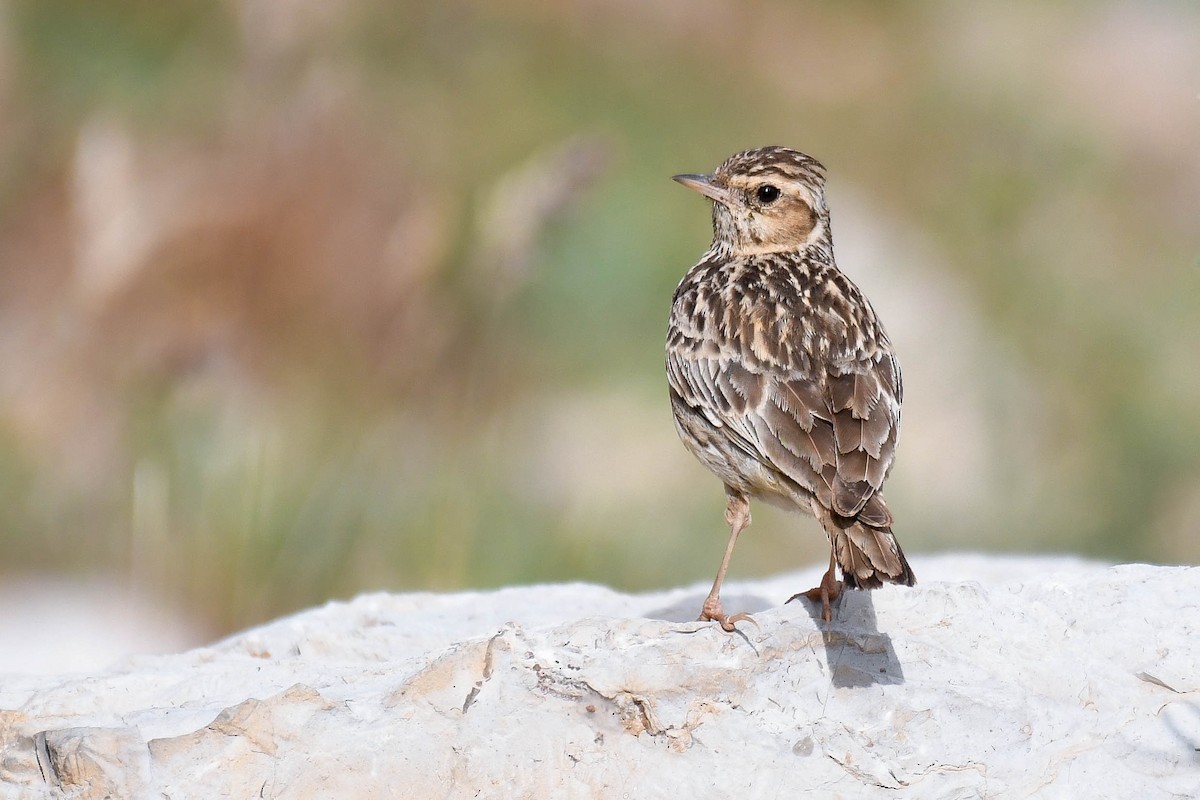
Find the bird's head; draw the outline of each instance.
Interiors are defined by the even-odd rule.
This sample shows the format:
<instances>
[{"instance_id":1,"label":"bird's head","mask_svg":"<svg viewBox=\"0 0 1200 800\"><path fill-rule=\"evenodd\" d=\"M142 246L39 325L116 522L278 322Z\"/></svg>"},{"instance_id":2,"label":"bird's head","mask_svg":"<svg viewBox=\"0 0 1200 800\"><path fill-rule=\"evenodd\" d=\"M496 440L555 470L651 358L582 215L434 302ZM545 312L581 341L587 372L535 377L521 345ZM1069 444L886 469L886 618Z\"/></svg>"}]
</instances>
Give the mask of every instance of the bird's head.
<instances>
[{"instance_id":1,"label":"bird's head","mask_svg":"<svg viewBox=\"0 0 1200 800\"><path fill-rule=\"evenodd\" d=\"M673 179L713 200L714 245L733 253L746 254L800 250L829 236L828 213L824 200L825 171L822 164L804 153L783 147L766 147L734 154L710 174L677 174Z\"/></svg>"}]
</instances>

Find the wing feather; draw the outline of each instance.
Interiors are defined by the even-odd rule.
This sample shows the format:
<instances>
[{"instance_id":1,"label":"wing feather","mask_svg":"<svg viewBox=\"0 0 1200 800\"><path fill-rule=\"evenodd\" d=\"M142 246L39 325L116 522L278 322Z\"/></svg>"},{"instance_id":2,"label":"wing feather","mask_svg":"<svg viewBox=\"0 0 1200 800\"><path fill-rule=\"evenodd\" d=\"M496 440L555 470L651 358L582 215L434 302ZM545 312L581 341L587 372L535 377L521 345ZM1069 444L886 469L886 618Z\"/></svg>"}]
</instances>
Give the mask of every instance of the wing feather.
<instances>
[{"instance_id":1,"label":"wing feather","mask_svg":"<svg viewBox=\"0 0 1200 800\"><path fill-rule=\"evenodd\" d=\"M834 512L847 517L861 512L867 503L881 488L893 461L900 422L898 371L891 353L880 352L877 357L855 361L828 375L829 395L834 416L834 428L838 446L838 476L834 486Z\"/></svg>"},{"instance_id":2,"label":"wing feather","mask_svg":"<svg viewBox=\"0 0 1200 800\"><path fill-rule=\"evenodd\" d=\"M819 502L841 516L865 515L863 521L873 525L890 525L891 516L881 498L876 497L893 459L899 419L898 404L876 376L869 373L857 378L850 375L826 383L793 377L784 380L753 369L730 358L680 358L677 353L667 360L670 383L685 401L735 437L740 448L817 496ZM833 386L851 387L843 394L834 396ZM869 414L865 419L855 418L854 407ZM838 410L839 396L849 404ZM853 389L853 385L875 387L871 390Z\"/></svg>"}]
</instances>

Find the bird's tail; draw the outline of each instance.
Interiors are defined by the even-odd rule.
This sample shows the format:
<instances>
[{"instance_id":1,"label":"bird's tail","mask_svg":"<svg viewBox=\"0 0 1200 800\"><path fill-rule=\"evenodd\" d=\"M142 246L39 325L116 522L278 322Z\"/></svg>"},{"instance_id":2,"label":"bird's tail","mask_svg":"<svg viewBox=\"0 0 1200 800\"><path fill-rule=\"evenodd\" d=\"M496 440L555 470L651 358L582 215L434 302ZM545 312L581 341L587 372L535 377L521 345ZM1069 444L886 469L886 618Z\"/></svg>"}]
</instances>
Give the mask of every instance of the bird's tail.
<instances>
[{"instance_id":1,"label":"bird's tail","mask_svg":"<svg viewBox=\"0 0 1200 800\"><path fill-rule=\"evenodd\" d=\"M856 517L842 517L830 512L830 518L825 526L830 535L835 556L843 574L844 583L848 588L867 589L877 588L885 582L910 586L915 584L915 576L900 546L889 525L877 526L869 524Z\"/></svg>"}]
</instances>

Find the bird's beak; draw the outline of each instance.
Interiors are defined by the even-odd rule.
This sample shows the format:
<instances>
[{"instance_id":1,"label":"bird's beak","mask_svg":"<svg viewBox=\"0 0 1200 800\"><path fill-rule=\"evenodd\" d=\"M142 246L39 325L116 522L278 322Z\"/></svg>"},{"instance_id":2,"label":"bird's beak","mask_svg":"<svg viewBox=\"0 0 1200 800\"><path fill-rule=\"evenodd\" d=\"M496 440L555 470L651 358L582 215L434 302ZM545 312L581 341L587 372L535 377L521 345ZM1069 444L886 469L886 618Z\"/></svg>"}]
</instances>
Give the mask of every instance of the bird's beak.
<instances>
[{"instance_id":1,"label":"bird's beak","mask_svg":"<svg viewBox=\"0 0 1200 800\"><path fill-rule=\"evenodd\" d=\"M713 183L713 175L695 174L679 174L671 178L686 187L725 205L730 205L734 199L732 194L726 189Z\"/></svg>"}]
</instances>

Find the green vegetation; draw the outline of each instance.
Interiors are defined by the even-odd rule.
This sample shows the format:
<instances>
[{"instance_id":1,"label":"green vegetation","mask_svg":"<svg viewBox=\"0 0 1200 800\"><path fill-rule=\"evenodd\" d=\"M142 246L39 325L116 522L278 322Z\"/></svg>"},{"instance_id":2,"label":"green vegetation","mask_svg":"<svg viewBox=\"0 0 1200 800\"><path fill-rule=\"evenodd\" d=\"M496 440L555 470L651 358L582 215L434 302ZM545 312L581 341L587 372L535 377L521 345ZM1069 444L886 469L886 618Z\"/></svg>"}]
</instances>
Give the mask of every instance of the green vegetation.
<instances>
[{"instance_id":1,"label":"green vegetation","mask_svg":"<svg viewBox=\"0 0 1200 800\"><path fill-rule=\"evenodd\" d=\"M890 496L909 553L941 549L1067 550L1112 559L1195 561L1200 555L1200 325L1195 215L1200 159L1194 146L1195 58L1184 47L1176 75L1132 68L1147 47L1170 56L1173 31L1195 30L1198 12L1182 4L1159 4L1131 29L1159 40L1126 39L1106 3L1012 8L1005 3L803 4L414 3L13 2L0 6L0 563L4 570L112 571L227 630L325 599L371 589L449 588L547 580L594 580L633 590L711 577L725 539L720 488L675 442L660 365L672 287L708 242L706 207L666 179L673 173L707 169L738 148L781 142L815 154L829 166L836 242L863 236L838 210L868 198L854 225L877 218L883 230L917 238L936 263L886 262L875 273L945 276L987 350L1004 358L958 377L974 387L976 438L992 485L947 510L945 487L917 471L939 447L952 462L963 442L937 427L939 397L912 384L972 331L920 341L886 313L903 362L931 365L909 373L909 400L928 409L906 425ZM734 578L821 561L824 546L815 524L761 510L739 549ZM1138 128L1149 87L1172 100ZM897 318L939 317L942 297Z\"/></svg>"}]
</instances>

